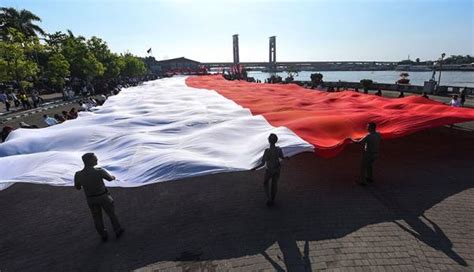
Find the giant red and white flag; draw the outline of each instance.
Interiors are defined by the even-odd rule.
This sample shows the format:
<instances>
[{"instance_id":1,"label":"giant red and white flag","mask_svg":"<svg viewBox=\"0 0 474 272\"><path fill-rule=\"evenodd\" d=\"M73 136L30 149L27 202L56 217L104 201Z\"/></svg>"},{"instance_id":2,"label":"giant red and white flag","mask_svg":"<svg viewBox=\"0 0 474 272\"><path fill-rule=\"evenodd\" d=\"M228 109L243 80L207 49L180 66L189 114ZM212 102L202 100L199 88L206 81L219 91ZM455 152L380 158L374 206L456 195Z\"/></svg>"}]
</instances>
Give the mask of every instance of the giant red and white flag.
<instances>
[{"instance_id":1,"label":"giant red and white flag","mask_svg":"<svg viewBox=\"0 0 474 272\"><path fill-rule=\"evenodd\" d=\"M219 76L204 76L200 77L191 77L186 80L187 85L193 87L214 90L223 96L243 107L249 109L253 115L262 115L273 127L285 127L313 146L316 153L323 157L331 157L340 153L345 145L363 137L367 134L367 122L373 122L377 123L377 129L385 139L400 137L418 131L429 128L474 120L474 110L467 108L455 108L436 101L417 96L410 96L403 98L387 98L350 91L336 92L324 92L307 89L294 84L266 84L250 83L243 81L229 81Z\"/></svg>"},{"instance_id":2,"label":"giant red and white flag","mask_svg":"<svg viewBox=\"0 0 474 272\"><path fill-rule=\"evenodd\" d=\"M306 89L294 85L260 84L237 81L227 81L219 76L203 76L199 77L177 77L147 82L140 86L125 89L118 95L109 98L104 105L91 112L82 112L79 118L54 126L36 130L16 129L0 147L0 189L16 182L23 182L72 186L74 173L82 168L81 156L88 151L96 153L102 166L118 178L111 186L131 187L201 175L250 169L259 161L264 149L268 146L267 137L271 132L279 136L278 144L287 156L309 151L325 157L333 156L342 150L344 145L365 135L367 121L376 121L384 138L398 137L423 129L453 123L474 120L474 110L450 107L437 102L419 97L409 97L401 99L391 99L351 92L329 93Z\"/></svg>"}]
</instances>

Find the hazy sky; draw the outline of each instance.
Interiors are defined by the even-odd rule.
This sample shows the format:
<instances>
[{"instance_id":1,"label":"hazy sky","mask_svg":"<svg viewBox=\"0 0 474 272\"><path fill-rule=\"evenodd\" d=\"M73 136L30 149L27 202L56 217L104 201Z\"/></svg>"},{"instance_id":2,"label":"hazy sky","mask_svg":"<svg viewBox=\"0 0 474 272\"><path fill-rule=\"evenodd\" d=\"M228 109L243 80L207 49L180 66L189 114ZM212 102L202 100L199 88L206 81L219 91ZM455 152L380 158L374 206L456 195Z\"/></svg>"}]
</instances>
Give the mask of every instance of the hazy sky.
<instances>
[{"instance_id":1,"label":"hazy sky","mask_svg":"<svg viewBox=\"0 0 474 272\"><path fill-rule=\"evenodd\" d=\"M149 0L13 0L0 0L0 5L31 10L43 19L41 26L48 32L71 30L75 33L88 37L95 35L106 40L112 50L119 53L127 51L145 57L147 49L151 47L156 60L183 56L200 61L232 61L232 34L239 34L240 61L268 61L268 36L277 36L277 61L318 60L399 60L408 58L435 59L444 51L447 55L460 54L474 54L474 0L326 0L277 0L273 1L255 0L228 1L200 0L153 1Z\"/></svg>"}]
</instances>

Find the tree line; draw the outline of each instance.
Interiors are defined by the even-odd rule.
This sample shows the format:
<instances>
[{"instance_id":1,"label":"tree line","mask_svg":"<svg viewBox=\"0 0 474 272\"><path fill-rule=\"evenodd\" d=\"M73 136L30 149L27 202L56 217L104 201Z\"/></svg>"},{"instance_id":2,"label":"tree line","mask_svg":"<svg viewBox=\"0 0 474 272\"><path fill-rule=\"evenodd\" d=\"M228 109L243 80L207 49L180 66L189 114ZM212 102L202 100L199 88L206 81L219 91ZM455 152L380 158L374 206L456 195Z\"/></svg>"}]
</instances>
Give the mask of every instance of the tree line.
<instances>
[{"instance_id":1,"label":"tree line","mask_svg":"<svg viewBox=\"0 0 474 272\"><path fill-rule=\"evenodd\" d=\"M447 64L451 65L458 64L458 65L465 64L470 64L474 63L474 56L466 55L467 56L459 55L451 55L442 61L443 64ZM420 61L420 59L416 57L415 61L411 60L403 60L398 63L399 64L403 64L418 65L416 64L425 65L433 65L437 62L439 62L439 60L435 61L430 60L424 61Z\"/></svg>"},{"instance_id":2,"label":"tree line","mask_svg":"<svg viewBox=\"0 0 474 272\"><path fill-rule=\"evenodd\" d=\"M104 82L121 78L128 78L142 76L149 73L145 63L139 58L129 53L117 54L112 52L105 41L95 36L88 39L82 36L76 36L70 31L65 32L46 33L37 23L42 21L39 17L27 10L19 10L3 7L0 10L0 82L4 85L13 85L21 90L38 85L51 90L61 91L68 82L79 81L89 83Z\"/></svg>"}]
</instances>

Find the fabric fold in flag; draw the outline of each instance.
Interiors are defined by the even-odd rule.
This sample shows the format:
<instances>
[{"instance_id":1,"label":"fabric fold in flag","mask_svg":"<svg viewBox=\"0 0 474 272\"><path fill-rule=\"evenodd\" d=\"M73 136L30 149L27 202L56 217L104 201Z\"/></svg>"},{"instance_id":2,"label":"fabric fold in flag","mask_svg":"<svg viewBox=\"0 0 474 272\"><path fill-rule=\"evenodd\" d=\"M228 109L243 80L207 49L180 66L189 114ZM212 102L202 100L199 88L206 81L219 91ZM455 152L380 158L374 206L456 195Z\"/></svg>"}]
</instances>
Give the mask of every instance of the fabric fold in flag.
<instances>
[{"instance_id":1,"label":"fabric fold in flag","mask_svg":"<svg viewBox=\"0 0 474 272\"><path fill-rule=\"evenodd\" d=\"M12 132L5 143L0 144L0 189L10 183L21 182L72 186L74 173L82 168L81 155L90 151L97 154L100 165L118 178L108 186L134 187L157 182L175 180L195 176L224 172L248 170L260 160L264 149L268 146L267 138L270 133L275 133L280 137L279 143L285 153L290 156L301 152L312 151L312 146L285 127L274 127L262 116L254 116L246 109L213 91L193 88L186 85L184 77L174 77L145 83L140 86L124 89L118 95L110 97L103 106L95 108L93 112L81 112L78 119L42 129L19 129Z\"/></svg>"},{"instance_id":2,"label":"fabric fold in flag","mask_svg":"<svg viewBox=\"0 0 474 272\"><path fill-rule=\"evenodd\" d=\"M384 139L398 137L424 129L454 123L474 120L474 109L453 108L432 100L413 96L400 99L386 98L347 91L335 93L330 93L302 88L294 84L260 84L241 81L228 81L219 76L177 77L147 82L140 86L123 89L118 95L110 97L103 106L96 108L91 112L81 112L79 118L64 123L41 129L19 129L12 132L5 143L0 144L0 190L15 182L22 182L66 186L73 186L73 174L82 168L81 155L88 152L95 152L99 159L99 164L117 178L110 186L132 187L202 175L251 169L260 159L268 143L267 138L270 133L277 134L285 156L290 156L304 152L313 152L324 157L331 157L341 152L345 145L366 135L366 122L375 121Z\"/></svg>"},{"instance_id":3,"label":"fabric fold in flag","mask_svg":"<svg viewBox=\"0 0 474 272\"><path fill-rule=\"evenodd\" d=\"M248 109L255 115L262 115L272 125L276 127L286 127L303 139L314 146L315 153L323 157L332 157L342 151L345 145L361 138L367 134L366 126L368 122L376 122L378 129L384 139L400 137L421 130L456 123L474 120L474 110L467 108L454 108L436 101L417 96L411 96L396 99L364 94L351 91L333 92L325 92L303 88L295 84L267 84L251 83L244 81L230 81L217 74L208 76L190 77L186 80L187 85L192 87L213 90L243 107Z\"/></svg>"}]
</instances>

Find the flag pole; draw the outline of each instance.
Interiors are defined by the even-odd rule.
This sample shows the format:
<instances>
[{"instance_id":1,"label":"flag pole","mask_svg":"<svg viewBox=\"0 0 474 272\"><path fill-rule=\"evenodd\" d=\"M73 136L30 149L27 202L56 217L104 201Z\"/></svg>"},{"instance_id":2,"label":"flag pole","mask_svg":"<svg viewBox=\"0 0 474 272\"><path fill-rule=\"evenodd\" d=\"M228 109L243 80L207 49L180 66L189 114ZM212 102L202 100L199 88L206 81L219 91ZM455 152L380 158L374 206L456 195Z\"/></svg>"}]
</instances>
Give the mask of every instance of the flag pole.
<instances>
[{"instance_id":1,"label":"flag pole","mask_svg":"<svg viewBox=\"0 0 474 272\"><path fill-rule=\"evenodd\" d=\"M152 48L151 47L147 50L147 54L148 54L152 57L153 57Z\"/></svg>"}]
</instances>

